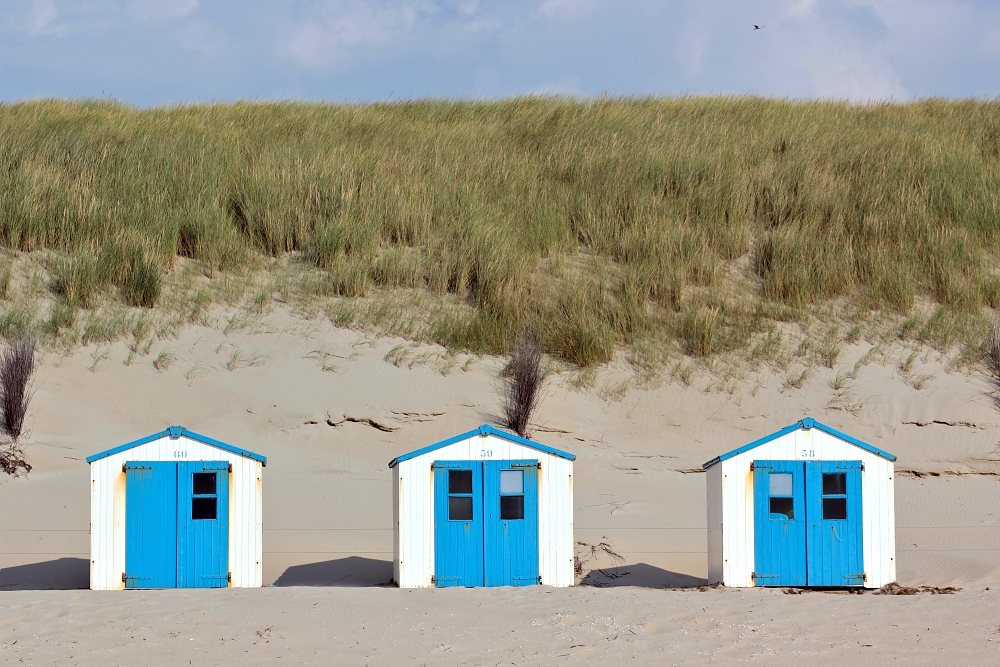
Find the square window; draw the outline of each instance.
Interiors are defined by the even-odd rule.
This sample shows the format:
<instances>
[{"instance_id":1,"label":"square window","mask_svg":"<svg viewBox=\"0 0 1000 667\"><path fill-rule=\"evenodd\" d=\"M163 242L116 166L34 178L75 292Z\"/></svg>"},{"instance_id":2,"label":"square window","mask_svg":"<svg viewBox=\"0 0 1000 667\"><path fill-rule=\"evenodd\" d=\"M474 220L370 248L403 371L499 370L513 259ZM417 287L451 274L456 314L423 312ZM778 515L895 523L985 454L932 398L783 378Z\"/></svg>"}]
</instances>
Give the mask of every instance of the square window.
<instances>
[{"instance_id":1,"label":"square window","mask_svg":"<svg viewBox=\"0 0 1000 667\"><path fill-rule=\"evenodd\" d=\"M789 473L771 473L769 483L769 495L774 496L793 496L793 474Z\"/></svg>"},{"instance_id":2,"label":"square window","mask_svg":"<svg viewBox=\"0 0 1000 667\"><path fill-rule=\"evenodd\" d=\"M472 470L450 470L448 476L448 490L449 494L471 494L473 491L473 475Z\"/></svg>"},{"instance_id":3,"label":"square window","mask_svg":"<svg viewBox=\"0 0 1000 667\"><path fill-rule=\"evenodd\" d=\"M822 498L823 514L823 520L847 520L847 498Z\"/></svg>"},{"instance_id":4,"label":"square window","mask_svg":"<svg viewBox=\"0 0 1000 667\"><path fill-rule=\"evenodd\" d=\"M773 497L769 499L770 503L769 510L770 514L776 514L783 515L790 520L794 520L794 498Z\"/></svg>"},{"instance_id":5,"label":"square window","mask_svg":"<svg viewBox=\"0 0 1000 667\"><path fill-rule=\"evenodd\" d=\"M466 496L453 496L449 498L449 520L456 521L473 521L473 498Z\"/></svg>"},{"instance_id":6,"label":"square window","mask_svg":"<svg viewBox=\"0 0 1000 667\"><path fill-rule=\"evenodd\" d=\"M217 518L217 498L213 497L206 498L204 497L196 497L192 499L192 520L213 520Z\"/></svg>"},{"instance_id":7,"label":"square window","mask_svg":"<svg viewBox=\"0 0 1000 667\"><path fill-rule=\"evenodd\" d=\"M503 495L516 495L523 494L524 485L523 480L524 473L523 470L502 470L500 473L500 493Z\"/></svg>"},{"instance_id":8,"label":"square window","mask_svg":"<svg viewBox=\"0 0 1000 667\"><path fill-rule=\"evenodd\" d=\"M516 496L500 496L500 520L519 520L524 519L524 495L518 495Z\"/></svg>"},{"instance_id":9,"label":"square window","mask_svg":"<svg viewBox=\"0 0 1000 667\"><path fill-rule=\"evenodd\" d=\"M823 488L823 495L846 495L846 473L838 473L830 474L824 473L822 482Z\"/></svg>"},{"instance_id":10,"label":"square window","mask_svg":"<svg viewBox=\"0 0 1000 667\"><path fill-rule=\"evenodd\" d=\"M215 495L217 491L216 480L216 473L193 473L193 495Z\"/></svg>"}]
</instances>

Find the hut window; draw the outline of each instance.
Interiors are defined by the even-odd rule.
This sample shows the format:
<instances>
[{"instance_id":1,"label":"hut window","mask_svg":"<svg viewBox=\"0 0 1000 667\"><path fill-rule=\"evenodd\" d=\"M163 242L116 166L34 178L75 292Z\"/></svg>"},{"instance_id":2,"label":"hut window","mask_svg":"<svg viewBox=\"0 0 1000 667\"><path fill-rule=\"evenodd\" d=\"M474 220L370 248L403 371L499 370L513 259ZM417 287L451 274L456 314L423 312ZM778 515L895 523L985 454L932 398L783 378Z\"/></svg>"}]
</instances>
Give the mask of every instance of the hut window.
<instances>
[{"instance_id":1,"label":"hut window","mask_svg":"<svg viewBox=\"0 0 1000 667\"><path fill-rule=\"evenodd\" d=\"M524 516L524 470L501 470L500 475L500 520L522 520Z\"/></svg>"},{"instance_id":2,"label":"hut window","mask_svg":"<svg viewBox=\"0 0 1000 667\"><path fill-rule=\"evenodd\" d=\"M449 520L456 521L473 521L473 498L470 496L449 496Z\"/></svg>"},{"instance_id":3,"label":"hut window","mask_svg":"<svg viewBox=\"0 0 1000 667\"><path fill-rule=\"evenodd\" d=\"M524 519L524 495L515 495L513 496L500 496L500 516L501 520L520 520Z\"/></svg>"},{"instance_id":4,"label":"hut window","mask_svg":"<svg viewBox=\"0 0 1000 667\"><path fill-rule=\"evenodd\" d=\"M471 470L450 470L448 482L449 490L449 494L473 494L473 474Z\"/></svg>"},{"instance_id":5,"label":"hut window","mask_svg":"<svg viewBox=\"0 0 1000 667\"><path fill-rule=\"evenodd\" d=\"M824 473L822 483L823 496L822 500L823 520L847 520L847 502L846 473Z\"/></svg>"},{"instance_id":6,"label":"hut window","mask_svg":"<svg viewBox=\"0 0 1000 667\"><path fill-rule=\"evenodd\" d=\"M523 476L524 474L522 470L504 470L500 472L500 493L503 495L514 495L523 494Z\"/></svg>"},{"instance_id":7,"label":"hut window","mask_svg":"<svg viewBox=\"0 0 1000 667\"><path fill-rule=\"evenodd\" d=\"M216 473L193 473L193 495L212 495L216 494Z\"/></svg>"},{"instance_id":8,"label":"hut window","mask_svg":"<svg viewBox=\"0 0 1000 667\"><path fill-rule=\"evenodd\" d=\"M794 520L794 499L789 497L771 497L769 510L771 514L778 514L783 515L790 520Z\"/></svg>"},{"instance_id":9,"label":"hut window","mask_svg":"<svg viewBox=\"0 0 1000 667\"><path fill-rule=\"evenodd\" d=\"M823 520L843 520L847 519L847 500L845 496L840 498L822 498L823 508Z\"/></svg>"},{"instance_id":10,"label":"hut window","mask_svg":"<svg viewBox=\"0 0 1000 667\"><path fill-rule=\"evenodd\" d=\"M769 495L774 496L793 496L793 475L790 473L770 473L770 482Z\"/></svg>"},{"instance_id":11,"label":"hut window","mask_svg":"<svg viewBox=\"0 0 1000 667\"><path fill-rule=\"evenodd\" d=\"M217 498L213 497L196 497L192 499L192 520L213 520L217 518Z\"/></svg>"},{"instance_id":12,"label":"hut window","mask_svg":"<svg viewBox=\"0 0 1000 667\"><path fill-rule=\"evenodd\" d=\"M790 520L794 520L794 506L793 491L793 474L789 473L771 473L769 477L769 512L772 514L779 514Z\"/></svg>"},{"instance_id":13,"label":"hut window","mask_svg":"<svg viewBox=\"0 0 1000 667\"><path fill-rule=\"evenodd\" d=\"M823 473L823 495L846 495L846 473L841 473L829 474Z\"/></svg>"},{"instance_id":14,"label":"hut window","mask_svg":"<svg viewBox=\"0 0 1000 667\"><path fill-rule=\"evenodd\" d=\"M473 470L449 470L448 475L449 509L449 520L456 521L474 521L473 508Z\"/></svg>"},{"instance_id":15,"label":"hut window","mask_svg":"<svg viewBox=\"0 0 1000 667\"><path fill-rule=\"evenodd\" d=\"M215 520L217 516L217 482L216 473L203 473L193 473L192 494L192 520Z\"/></svg>"}]
</instances>

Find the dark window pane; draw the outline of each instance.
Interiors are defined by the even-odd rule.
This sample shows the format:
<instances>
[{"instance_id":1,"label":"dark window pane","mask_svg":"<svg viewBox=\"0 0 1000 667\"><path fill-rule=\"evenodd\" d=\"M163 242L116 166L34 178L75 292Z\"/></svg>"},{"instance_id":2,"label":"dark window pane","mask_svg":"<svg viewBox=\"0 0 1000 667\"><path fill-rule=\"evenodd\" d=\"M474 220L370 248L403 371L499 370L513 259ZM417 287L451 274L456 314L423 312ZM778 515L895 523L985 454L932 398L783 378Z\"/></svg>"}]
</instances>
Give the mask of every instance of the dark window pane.
<instances>
[{"instance_id":1,"label":"dark window pane","mask_svg":"<svg viewBox=\"0 0 1000 667\"><path fill-rule=\"evenodd\" d=\"M449 497L449 520L458 521L473 521L473 498L460 496L458 497Z\"/></svg>"},{"instance_id":2,"label":"dark window pane","mask_svg":"<svg viewBox=\"0 0 1000 667\"><path fill-rule=\"evenodd\" d=\"M823 498L823 520L842 520L847 519L847 502L846 498Z\"/></svg>"},{"instance_id":3,"label":"dark window pane","mask_svg":"<svg viewBox=\"0 0 1000 667\"><path fill-rule=\"evenodd\" d=\"M829 474L823 473L823 495L846 495L846 473L841 473Z\"/></svg>"},{"instance_id":4,"label":"dark window pane","mask_svg":"<svg viewBox=\"0 0 1000 667\"><path fill-rule=\"evenodd\" d=\"M192 520L213 520L217 518L217 498L213 497L209 498L199 498L197 497L192 499Z\"/></svg>"},{"instance_id":5,"label":"dark window pane","mask_svg":"<svg viewBox=\"0 0 1000 667\"><path fill-rule=\"evenodd\" d=\"M775 498L773 497L769 499L770 503L770 513L784 515L789 519L794 519L794 505L793 498Z\"/></svg>"},{"instance_id":6,"label":"dark window pane","mask_svg":"<svg viewBox=\"0 0 1000 667\"><path fill-rule=\"evenodd\" d=\"M448 476L449 494L471 494L473 491L473 474L471 470L450 470Z\"/></svg>"},{"instance_id":7,"label":"dark window pane","mask_svg":"<svg viewBox=\"0 0 1000 667\"><path fill-rule=\"evenodd\" d=\"M500 516L501 520L519 520L524 519L524 496L500 496Z\"/></svg>"},{"instance_id":8,"label":"dark window pane","mask_svg":"<svg viewBox=\"0 0 1000 667\"><path fill-rule=\"evenodd\" d=\"M216 473L193 473L193 495L212 495L216 494Z\"/></svg>"}]
</instances>

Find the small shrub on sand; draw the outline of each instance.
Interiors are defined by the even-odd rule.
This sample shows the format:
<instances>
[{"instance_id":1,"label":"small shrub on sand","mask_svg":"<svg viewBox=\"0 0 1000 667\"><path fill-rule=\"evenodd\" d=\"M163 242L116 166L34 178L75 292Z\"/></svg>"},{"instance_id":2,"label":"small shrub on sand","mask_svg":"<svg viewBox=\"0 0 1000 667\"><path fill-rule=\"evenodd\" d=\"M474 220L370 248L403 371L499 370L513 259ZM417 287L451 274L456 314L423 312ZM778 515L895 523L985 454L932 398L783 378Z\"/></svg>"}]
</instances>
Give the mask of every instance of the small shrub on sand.
<instances>
[{"instance_id":1,"label":"small shrub on sand","mask_svg":"<svg viewBox=\"0 0 1000 667\"><path fill-rule=\"evenodd\" d=\"M528 428L530 420L540 401L540 391L544 376L541 364L542 357L538 342L533 331L528 328L516 345L511 360L509 372L502 378L501 405L503 426L523 437L529 437Z\"/></svg>"},{"instance_id":2,"label":"small shrub on sand","mask_svg":"<svg viewBox=\"0 0 1000 667\"><path fill-rule=\"evenodd\" d=\"M22 440L25 418L33 393L31 386L31 380L36 367L34 342L29 339L22 339L9 344L0 355L0 406L2 410L0 417L0 472L13 476L29 472L32 468L27 462L23 453Z\"/></svg>"}]
</instances>

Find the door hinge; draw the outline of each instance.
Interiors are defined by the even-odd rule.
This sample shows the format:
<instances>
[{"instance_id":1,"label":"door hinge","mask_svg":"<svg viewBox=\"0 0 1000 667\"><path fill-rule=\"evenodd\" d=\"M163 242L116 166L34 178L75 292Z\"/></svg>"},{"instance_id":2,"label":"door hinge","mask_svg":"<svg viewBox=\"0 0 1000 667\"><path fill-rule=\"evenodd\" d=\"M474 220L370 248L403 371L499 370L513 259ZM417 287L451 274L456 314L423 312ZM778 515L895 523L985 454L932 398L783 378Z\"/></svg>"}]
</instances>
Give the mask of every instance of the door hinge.
<instances>
[{"instance_id":1,"label":"door hinge","mask_svg":"<svg viewBox=\"0 0 1000 667\"><path fill-rule=\"evenodd\" d=\"M867 574L865 571L862 575L862 580L866 582L867 582Z\"/></svg>"},{"instance_id":2,"label":"door hinge","mask_svg":"<svg viewBox=\"0 0 1000 667\"><path fill-rule=\"evenodd\" d=\"M540 573L537 578L537 582L538 584L542 584L542 577Z\"/></svg>"},{"instance_id":3,"label":"door hinge","mask_svg":"<svg viewBox=\"0 0 1000 667\"><path fill-rule=\"evenodd\" d=\"M756 574L753 570L751 573L751 579L754 580L756 579Z\"/></svg>"},{"instance_id":4,"label":"door hinge","mask_svg":"<svg viewBox=\"0 0 1000 667\"><path fill-rule=\"evenodd\" d=\"M861 471L864 471L865 469L865 465L863 462L861 465Z\"/></svg>"},{"instance_id":5,"label":"door hinge","mask_svg":"<svg viewBox=\"0 0 1000 667\"><path fill-rule=\"evenodd\" d=\"M227 582L230 583L232 582L232 576L231 572L228 572L227 575Z\"/></svg>"},{"instance_id":6,"label":"door hinge","mask_svg":"<svg viewBox=\"0 0 1000 667\"><path fill-rule=\"evenodd\" d=\"M431 580L432 585L435 584L436 584L436 576L434 575L432 575L430 580Z\"/></svg>"},{"instance_id":7,"label":"door hinge","mask_svg":"<svg viewBox=\"0 0 1000 667\"><path fill-rule=\"evenodd\" d=\"M228 472L231 473L233 472L233 467L232 463L229 463L228 466Z\"/></svg>"},{"instance_id":8,"label":"door hinge","mask_svg":"<svg viewBox=\"0 0 1000 667\"><path fill-rule=\"evenodd\" d=\"M754 462L751 462L750 469L752 472L755 468L755 466Z\"/></svg>"},{"instance_id":9,"label":"door hinge","mask_svg":"<svg viewBox=\"0 0 1000 667\"><path fill-rule=\"evenodd\" d=\"M122 583L126 583L126 576L125 572L123 572L121 577Z\"/></svg>"}]
</instances>

